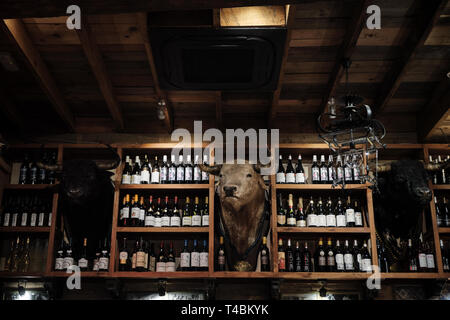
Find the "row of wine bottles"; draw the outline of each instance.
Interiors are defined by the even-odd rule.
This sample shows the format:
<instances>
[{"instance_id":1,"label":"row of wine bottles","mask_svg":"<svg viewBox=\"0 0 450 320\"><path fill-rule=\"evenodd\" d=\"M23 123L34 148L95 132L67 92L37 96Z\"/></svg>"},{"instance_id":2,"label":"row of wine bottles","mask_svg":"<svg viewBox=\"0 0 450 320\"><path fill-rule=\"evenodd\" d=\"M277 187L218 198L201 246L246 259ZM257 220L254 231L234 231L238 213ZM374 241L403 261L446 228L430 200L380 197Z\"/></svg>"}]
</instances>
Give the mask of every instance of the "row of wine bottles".
<instances>
[{"instance_id":1,"label":"row of wine bottles","mask_svg":"<svg viewBox=\"0 0 450 320\"><path fill-rule=\"evenodd\" d=\"M122 176L122 184L156 184L179 183L209 183L209 174L200 170L200 160L198 155L195 156L194 164L192 164L191 155L187 155L185 160L183 159L183 155L179 155L178 163L175 160L175 156L171 154L171 159L169 163L166 155L163 156L162 164L159 161L156 155L153 162L149 161L148 156L145 154L142 163L140 157L136 155L134 164L129 156L126 156L125 164ZM203 161L206 165L208 158L205 154Z\"/></svg>"},{"instance_id":2,"label":"row of wine bottles","mask_svg":"<svg viewBox=\"0 0 450 320\"><path fill-rule=\"evenodd\" d=\"M313 163L312 161L310 180L312 184L331 184L335 181L342 181L348 184L352 183L356 184L363 183L360 177L361 175L361 168L354 154L351 160L347 154L344 159L343 163L341 155L337 155L335 163L332 155L328 155L328 162L325 161L325 155L321 155L319 164L317 159L317 155L313 155ZM279 156L279 165L276 177L276 183L282 184L286 183L291 184L303 184L307 183L301 155L298 156L297 164L295 170L293 164L291 155L288 156L288 161L285 169L283 165L282 155Z\"/></svg>"},{"instance_id":3,"label":"row of wine bottles","mask_svg":"<svg viewBox=\"0 0 450 320\"><path fill-rule=\"evenodd\" d=\"M431 178L432 183L436 185L443 184L450 184L450 168L445 169L445 168L442 169L435 172L434 173ZM429 163L441 164L445 163L442 159L441 155L439 155L433 160L432 156L430 154L429 156ZM450 155L447 155L446 160L444 161L450 161Z\"/></svg>"},{"instance_id":4,"label":"row of wine bottles","mask_svg":"<svg viewBox=\"0 0 450 320\"><path fill-rule=\"evenodd\" d=\"M50 197L46 199L36 194L32 195L12 195L8 197L5 197L4 202L3 213L1 219L1 226L6 227L50 227L52 220L52 201Z\"/></svg>"},{"instance_id":5,"label":"row of wine bottles","mask_svg":"<svg viewBox=\"0 0 450 320\"><path fill-rule=\"evenodd\" d=\"M119 213L119 225L123 227L143 227L194 227L209 226L209 200L207 195L201 204L198 196L194 197L194 204L191 203L190 197L186 197L183 206L180 205L178 196L174 197L173 201L169 201L169 197L166 195L163 202L160 197L154 199L151 195L146 199L142 196L135 194L131 201L128 193L123 199L123 203Z\"/></svg>"},{"instance_id":6,"label":"row of wine bottles","mask_svg":"<svg viewBox=\"0 0 450 320\"><path fill-rule=\"evenodd\" d=\"M18 236L16 240L10 241L10 247L8 256L4 266L4 271L9 272L28 272L31 262L31 256L30 251L31 247L30 242L30 237L22 238Z\"/></svg>"},{"instance_id":7,"label":"row of wine bottles","mask_svg":"<svg viewBox=\"0 0 450 320\"><path fill-rule=\"evenodd\" d=\"M19 184L55 184L56 180L55 172L44 168L39 168L36 163L35 157L31 162L28 154L25 154L24 159L20 167L19 178ZM50 157L46 151L40 159L43 163L56 164L56 152L52 152Z\"/></svg>"},{"instance_id":8,"label":"row of wine bottles","mask_svg":"<svg viewBox=\"0 0 450 320\"><path fill-rule=\"evenodd\" d=\"M300 249L300 242L296 240L295 248L293 248L291 239L287 239L287 246L285 247L282 239L280 237L278 247L278 266L279 272L372 272L372 261L371 256L367 247L367 243L365 240L360 248L358 240L354 240L351 248L349 244L349 240L345 240L344 247L341 247L340 240L336 240L334 246L331 238L328 238L326 247L321 237L313 254L308 248L308 242L304 242L304 247Z\"/></svg>"},{"instance_id":9,"label":"row of wine bottles","mask_svg":"<svg viewBox=\"0 0 450 320\"><path fill-rule=\"evenodd\" d=\"M436 196L435 195L434 200L436 210L437 222L438 227L450 227L450 215L448 203L447 199L445 196L441 198L441 201L438 201Z\"/></svg>"},{"instance_id":10,"label":"row of wine bottles","mask_svg":"<svg viewBox=\"0 0 450 320\"><path fill-rule=\"evenodd\" d=\"M448 240L446 245L444 245L444 242L441 238L440 240L440 246L442 258L443 267L443 271L446 272L450 272L450 240L449 242Z\"/></svg>"},{"instance_id":11,"label":"row of wine bottles","mask_svg":"<svg viewBox=\"0 0 450 320\"><path fill-rule=\"evenodd\" d=\"M200 241L194 239L192 248L189 247L189 240L184 240L184 246L178 256L174 249L172 240L167 251L164 241L160 241L159 252L155 252L155 243L150 244L141 238L135 244L132 250L128 250L127 239L123 238L123 244L120 250L119 257L119 271L154 272L196 271L208 271L209 261L208 245L206 240L203 240L203 246L199 248Z\"/></svg>"},{"instance_id":12,"label":"row of wine bottles","mask_svg":"<svg viewBox=\"0 0 450 320\"><path fill-rule=\"evenodd\" d=\"M79 267L81 271L101 271L106 272L109 268L109 249L108 240L105 238L103 242L100 240L96 249L94 257L88 257L88 239L84 238L82 247L79 251L79 255L74 255L71 238L67 244L63 239L56 253L54 268L55 271L66 271L69 267L74 265Z\"/></svg>"},{"instance_id":13,"label":"row of wine bottles","mask_svg":"<svg viewBox=\"0 0 450 320\"><path fill-rule=\"evenodd\" d=\"M297 227L364 227L364 216L360 204L358 200L351 201L349 195L345 206L339 196L334 202L329 196L325 204L320 196L315 203L312 195L304 211L303 197L298 197L298 204L294 210L293 194L288 195L288 209L284 207L281 192L278 195L278 201L277 222L278 226Z\"/></svg>"}]
</instances>

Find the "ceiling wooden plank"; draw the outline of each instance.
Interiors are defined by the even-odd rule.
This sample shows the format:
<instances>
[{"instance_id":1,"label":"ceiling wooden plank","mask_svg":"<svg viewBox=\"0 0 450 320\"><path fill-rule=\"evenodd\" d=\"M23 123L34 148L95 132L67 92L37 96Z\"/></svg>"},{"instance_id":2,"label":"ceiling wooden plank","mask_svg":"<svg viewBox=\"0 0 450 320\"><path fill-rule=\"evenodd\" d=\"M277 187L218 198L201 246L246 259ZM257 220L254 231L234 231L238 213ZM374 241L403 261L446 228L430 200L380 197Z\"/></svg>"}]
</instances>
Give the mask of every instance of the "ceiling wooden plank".
<instances>
[{"instance_id":1,"label":"ceiling wooden plank","mask_svg":"<svg viewBox=\"0 0 450 320\"><path fill-rule=\"evenodd\" d=\"M71 0L46 0L44 5L41 1L31 0L2 0L0 3L0 18L19 18L56 17L66 15L66 10L69 5L76 4L80 6L83 14L91 15L94 14L107 14L130 13L160 11L206 9L248 6L279 5L284 5L294 3L302 3L315 2L318 0L207 0L154 0L150 1L146 0L136 0L132 1L114 0L107 1L101 0L80 0L75 3Z\"/></svg>"},{"instance_id":2,"label":"ceiling wooden plank","mask_svg":"<svg viewBox=\"0 0 450 320\"><path fill-rule=\"evenodd\" d=\"M328 100L334 95L339 84L344 70L343 65L343 61L350 58L355 48L360 34L362 30L366 13L366 9L370 1L366 0L360 2L355 7L353 17L347 28L345 37L340 47L331 73L328 82L325 96L323 98L319 109L322 113L326 111Z\"/></svg>"},{"instance_id":3,"label":"ceiling wooden plank","mask_svg":"<svg viewBox=\"0 0 450 320\"><path fill-rule=\"evenodd\" d=\"M450 78L446 78L438 84L432 95L432 97L426 106L422 111L417 114L417 119L418 137L419 141L424 141L430 138L432 132L443 124L450 115Z\"/></svg>"},{"instance_id":4,"label":"ceiling wooden plank","mask_svg":"<svg viewBox=\"0 0 450 320\"><path fill-rule=\"evenodd\" d=\"M30 67L37 78L41 86L46 93L52 104L55 110L67 126L70 131L74 131L74 119L73 115L54 79L42 58L39 52L33 44L22 21L17 19L9 19L7 20L0 20L0 29L3 29L12 42L17 44L18 47L26 59Z\"/></svg>"},{"instance_id":5,"label":"ceiling wooden plank","mask_svg":"<svg viewBox=\"0 0 450 320\"><path fill-rule=\"evenodd\" d=\"M217 127L221 129L223 129L223 119L222 100L222 95L221 91L217 91L216 94L216 119Z\"/></svg>"},{"instance_id":6,"label":"ceiling wooden plank","mask_svg":"<svg viewBox=\"0 0 450 320\"><path fill-rule=\"evenodd\" d=\"M18 110L14 104L9 98L4 89L0 87L0 109L6 117L13 125L18 127L19 131L23 132L24 131L26 130L26 125L22 115L18 113Z\"/></svg>"},{"instance_id":7,"label":"ceiling wooden plank","mask_svg":"<svg viewBox=\"0 0 450 320\"><path fill-rule=\"evenodd\" d=\"M88 23L88 19L84 18L81 23L81 29L77 30L77 33L86 56L89 62L92 71L96 78L110 113L118 129L123 130L124 128L124 122L121 109L114 92L112 83L99 49Z\"/></svg>"},{"instance_id":8,"label":"ceiling wooden plank","mask_svg":"<svg viewBox=\"0 0 450 320\"><path fill-rule=\"evenodd\" d=\"M147 19L148 19L147 13L137 13L138 29L141 34L149 64L150 66L153 79L155 91L159 99L165 100L166 106L164 109L165 118L164 121L169 133L173 132L174 123L172 106L167 98L167 94L160 87L152 50L149 39Z\"/></svg>"},{"instance_id":9,"label":"ceiling wooden plank","mask_svg":"<svg viewBox=\"0 0 450 320\"><path fill-rule=\"evenodd\" d=\"M393 68L387 73L379 91L378 98L375 103L373 112L377 114L383 111L391 97L393 97L400 85L407 70L410 61L414 59L418 48L422 46L439 18L445 7L447 0L439 0L425 1L417 0L417 20L407 39L402 47L401 56L393 64Z\"/></svg>"},{"instance_id":10,"label":"ceiling wooden plank","mask_svg":"<svg viewBox=\"0 0 450 320\"><path fill-rule=\"evenodd\" d=\"M273 94L270 108L268 113L267 122L268 127L271 128L274 122L277 112L284 76L284 71L289 53L290 43L292 37L293 31L292 33L292 28L295 22L296 8L294 5L290 5L288 11L286 25L287 30L285 43L283 55L281 64L280 68L280 72L278 80L277 87Z\"/></svg>"}]
</instances>

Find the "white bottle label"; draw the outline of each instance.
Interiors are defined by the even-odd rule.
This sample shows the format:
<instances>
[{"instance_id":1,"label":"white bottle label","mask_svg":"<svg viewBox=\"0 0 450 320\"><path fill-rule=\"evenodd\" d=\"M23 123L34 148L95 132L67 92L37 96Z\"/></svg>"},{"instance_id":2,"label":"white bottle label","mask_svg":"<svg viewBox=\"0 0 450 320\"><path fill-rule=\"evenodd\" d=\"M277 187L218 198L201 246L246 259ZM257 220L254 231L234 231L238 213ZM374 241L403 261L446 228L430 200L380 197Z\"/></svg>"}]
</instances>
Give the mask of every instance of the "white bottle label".
<instances>
[{"instance_id":1,"label":"white bottle label","mask_svg":"<svg viewBox=\"0 0 450 320\"><path fill-rule=\"evenodd\" d=\"M13 227L17 226L17 223L18 213L14 213L12 216L11 226L13 226Z\"/></svg>"},{"instance_id":2,"label":"white bottle label","mask_svg":"<svg viewBox=\"0 0 450 320\"><path fill-rule=\"evenodd\" d=\"M121 214L122 218L126 219L129 218L130 214L130 210L129 207L124 207L123 209L122 207Z\"/></svg>"},{"instance_id":3,"label":"white bottle label","mask_svg":"<svg viewBox=\"0 0 450 320\"><path fill-rule=\"evenodd\" d=\"M338 167L337 170L337 179L339 180L343 180L344 178L344 171L342 167Z\"/></svg>"},{"instance_id":4,"label":"white bottle label","mask_svg":"<svg viewBox=\"0 0 450 320\"><path fill-rule=\"evenodd\" d=\"M72 257L65 257L63 260L63 269L67 269L70 266L72 266L74 261Z\"/></svg>"},{"instance_id":5,"label":"white bottle label","mask_svg":"<svg viewBox=\"0 0 450 320\"><path fill-rule=\"evenodd\" d=\"M427 268L433 269L435 268L434 259L434 255L432 254L427 254L426 256L427 264Z\"/></svg>"},{"instance_id":6,"label":"white bottle label","mask_svg":"<svg viewBox=\"0 0 450 320\"><path fill-rule=\"evenodd\" d=\"M419 266L422 268L427 268L427 258L425 254L424 253L420 253L422 254L419 254Z\"/></svg>"},{"instance_id":7,"label":"white bottle label","mask_svg":"<svg viewBox=\"0 0 450 320\"><path fill-rule=\"evenodd\" d=\"M160 175L159 171L155 172L152 172L151 177L151 183L156 183L156 184L160 182Z\"/></svg>"},{"instance_id":8,"label":"white bottle label","mask_svg":"<svg viewBox=\"0 0 450 320\"><path fill-rule=\"evenodd\" d=\"M128 259L128 252L124 251L122 251L122 253L121 251L119 255L119 259L121 263L122 264L126 264L126 262Z\"/></svg>"},{"instance_id":9,"label":"white bottle label","mask_svg":"<svg viewBox=\"0 0 450 320\"><path fill-rule=\"evenodd\" d=\"M295 173L286 173L286 183L293 183L297 182L295 180Z\"/></svg>"},{"instance_id":10,"label":"white bottle label","mask_svg":"<svg viewBox=\"0 0 450 320\"><path fill-rule=\"evenodd\" d=\"M317 219L318 221L317 215L313 214L309 214L307 217L307 226L310 227L317 227L318 223Z\"/></svg>"},{"instance_id":11,"label":"white bottle label","mask_svg":"<svg viewBox=\"0 0 450 320\"><path fill-rule=\"evenodd\" d=\"M322 167L321 169L320 167L320 180L323 181L328 181L328 169L326 167Z\"/></svg>"},{"instance_id":12,"label":"white bottle label","mask_svg":"<svg viewBox=\"0 0 450 320\"><path fill-rule=\"evenodd\" d=\"M314 167L313 169L312 167L312 181L320 181L320 169L318 167Z\"/></svg>"},{"instance_id":13,"label":"white bottle label","mask_svg":"<svg viewBox=\"0 0 450 320\"><path fill-rule=\"evenodd\" d=\"M201 226L201 216L199 215L196 215L192 216L192 226Z\"/></svg>"},{"instance_id":14,"label":"white bottle label","mask_svg":"<svg viewBox=\"0 0 450 320\"><path fill-rule=\"evenodd\" d=\"M352 172L351 168L347 167L345 167L344 171L345 177L345 181L351 181L352 179Z\"/></svg>"},{"instance_id":15,"label":"white bottle label","mask_svg":"<svg viewBox=\"0 0 450 320\"><path fill-rule=\"evenodd\" d=\"M336 217L336 221L337 227L346 227L346 220L345 215L337 215Z\"/></svg>"},{"instance_id":16,"label":"white bottle label","mask_svg":"<svg viewBox=\"0 0 450 320\"><path fill-rule=\"evenodd\" d=\"M30 219L30 225L31 227L35 227L36 226L37 218L37 213L32 213Z\"/></svg>"},{"instance_id":17,"label":"white bottle label","mask_svg":"<svg viewBox=\"0 0 450 320\"><path fill-rule=\"evenodd\" d=\"M122 184L131 184L131 176L127 174L124 174L122 177Z\"/></svg>"},{"instance_id":18,"label":"white bottle label","mask_svg":"<svg viewBox=\"0 0 450 320\"><path fill-rule=\"evenodd\" d=\"M93 271L98 271L99 269L99 262L97 258L95 260L94 258L93 265Z\"/></svg>"},{"instance_id":19,"label":"white bottle label","mask_svg":"<svg viewBox=\"0 0 450 320\"><path fill-rule=\"evenodd\" d=\"M371 266L372 262L371 264L371 259L362 259L362 271L367 272L371 272L372 270Z\"/></svg>"},{"instance_id":20,"label":"white bottle label","mask_svg":"<svg viewBox=\"0 0 450 320\"><path fill-rule=\"evenodd\" d=\"M336 216L334 214L330 214L326 216L326 226L329 227L336 227Z\"/></svg>"},{"instance_id":21,"label":"white bottle label","mask_svg":"<svg viewBox=\"0 0 450 320\"><path fill-rule=\"evenodd\" d=\"M324 215L318 215L317 224L318 227L326 227L327 223L326 216Z\"/></svg>"},{"instance_id":22,"label":"white bottle label","mask_svg":"<svg viewBox=\"0 0 450 320\"><path fill-rule=\"evenodd\" d=\"M202 226L209 226L209 215L203 215L202 218Z\"/></svg>"},{"instance_id":23,"label":"white bottle label","mask_svg":"<svg viewBox=\"0 0 450 320\"><path fill-rule=\"evenodd\" d=\"M153 227L155 223L155 219L153 215L148 215L145 217L144 226L146 226Z\"/></svg>"},{"instance_id":24,"label":"white bottle label","mask_svg":"<svg viewBox=\"0 0 450 320\"><path fill-rule=\"evenodd\" d=\"M27 224L27 220L28 214L26 213L22 213L21 222L21 226L26 226Z\"/></svg>"},{"instance_id":25,"label":"white bottle label","mask_svg":"<svg viewBox=\"0 0 450 320\"><path fill-rule=\"evenodd\" d=\"M295 176L295 183L305 183L305 177L304 173L296 173Z\"/></svg>"},{"instance_id":26,"label":"white bottle label","mask_svg":"<svg viewBox=\"0 0 450 320\"><path fill-rule=\"evenodd\" d=\"M141 179L140 175L132 175L132 184L139 184L141 183Z\"/></svg>"},{"instance_id":27,"label":"white bottle label","mask_svg":"<svg viewBox=\"0 0 450 320\"><path fill-rule=\"evenodd\" d=\"M360 212L355 211L355 225L358 226L362 227L363 226L362 213Z\"/></svg>"},{"instance_id":28,"label":"white bottle label","mask_svg":"<svg viewBox=\"0 0 450 320\"><path fill-rule=\"evenodd\" d=\"M290 226L296 226L296 218L287 218L287 225Z\"/></svg>"},{"instance_id":29,"label":"white bottle label","mask_svg":"<svg viewBox=\"0 0 450 320\"><path fill-rule=\"evenodd\" d=\"M63 258L56 258L55 265L55 270L63 270L64 260Z\"/></svg>"},{"instance_id":30,"label":"white bottle label","mask_svg":"<svg viewBox=\"0 0 450 320\"><path fill-rule=\"evenodd\" d=\"M347 223L355 222L355 216L354 209L346 209L346 219Z\"/></svg>"},{"instance_id":31,"label":"white bottle label","mask_svg":"<svg viewBox=\"0 0 450 320\"><path fill-rule=\"evenodd\" d=\"M139 215L139 220L141 221L145 221L145 210L141 209L140 208Z\"/></svg>"},{"instance_id":32,"label":"white bottle label","mask_svg":"<svg viewBox=\"0 0 450 320\"><path fill-rule=\"evenodd\" d=\"M163 216L161 219L161 226L164 227L169 227L170 225L170 217L166 216Z\"/></svg>"},{"instance_id":33,"label":"white bottle label","mask_svg":"<svg viewBox=\"0 0 450 320\"><path fill-rule=\"evenodd\" d=\"M140 215L140 208L134 207L131 210L131 218L139 219Z\"/></svg>"},{"instance_id":34,"label":"white bottle label","mask_svg":"<svg viewBox=\"0 0 450 320\"><path fill-rule=\"evenodd\" d=\"M50 212L48 216L48 220L49 218L48 223L48 227L51 227L52 221L52 212Z\"/></svg>"},{"instance_id":35,"label":"white bottle label","mask_svg":"<svg viewBox=\"0 0 450 320\"><path fill-rule=\"evenodd\" d=\"M43 227L44 225L44 221L45 213L41 212L40 214L39 212L38 221L38 225L39 227Z\"/></svg>"},{"instance_id":36,"label":"white bottle label","mask_svg":"<svg viewBox=\"0 0 450 320\"><path fill-rule=\"evenodd\" d=\"M170 226L176 227L180 227L181 221L179 216L173 216L171 217L170 218Z\"/></svg>"},{"instance_id":37,"label":"white bottle label","mask_svg":"<svg viewBox=\"0 0 450 320\"><path fill-rule=\"evenodd\" d=\"M202 181L209 181L209 174L206 172L202 171Z\"/></svg>"},{"instance_id":38,"label":"white bottle label","mask_svg":"<svg viewBox=\"0 0 450 320\"><path fill-rule=\"evenodd\" d=\"M176 270L176 266L175 262L171 261L172 262L166 262L166 272L175 272Z\"/></svg>"},{"instance_id":39,"label":"white bottle label","mask_svg":"<svg viewBox=\"0 0 450 320\"><path fill-rule=\"evenodd\" d=\"M191 217L183 217L182 220L182 225L185 226L190 226L192 225L192 221Z\"/></svg>"},{"instance_id":40,"label":"white bottle label","mask_svg":"<svg viewBox=\"0 0 450 320\"><path fill-rule=\"evenodd\" d=\"M167 167L165 166L164 166L160 168L160 182L161 184L166 183L167 183L168 173Z\"/></svg>"},{"instance_id":41,"label":"white bottle label","mask_svg":"<svg viewBox=\"0 0 450 320\"><path fill-rule=\"evenodd\" d=\"M201 252L200 255L200 267L208 267L208 252Z\"/></svg>"},{"instance_id":42,"label":"white bottle label","mask_svg":"<svg viewBox=\"0 0 450 320\"><path fill-rule=\"evenodd\" d=\"M175 180L180 181L184 181L184 168L182 167L178 167L177 170L177 179Z\"/></svg>"},{"instance_id":43,"label":"white bottle label","mask_svg":"<svg viewBox=\"0 0 450 320\"><path fill-rule=\"evenodd\" d=\"M200 253L198 252L192 252L191 255L191 267L199 267L200 265Z\"/></svg>"},{"instance_id":44,"label":"white bottle label","mask_svg":"<svg viewBox=\"0 0 450 320\"><path fill-rule=\"evenodd\" d=\"M196 181L201 181L202 177L202 173L199 167L194 167L193 176L193 180Z\"/></svg>"},{"instance_id":45,"label":"white bottle label","mask_svg":"<svg viewBox=\"0 0 450 320\"><path fill-rule=\"evenodd\" d=\"M99 260L99 270L107 270L108 268L109 263L109 259L106 257L100 257Z\"/></svg>"},{"instance_id":46,"label":"white bottle label","mask_svg":"<svg viewBox=\"0 0 450 320\"><path fill-rule=\"evenodd\" d=\"M4 216L3 225L4 227L8 227L9 226L10 218L10 213L5 213Z\"/></svg>"},{"instance_id":47,"label":"white bottle label","mask_svg":"<svg viewBox=\"0 0 450 320\"><path fill-rule=\"evenodd\" d=\"M160 217L156 217L155 220L154 227L162 227L162 218Z\"/></svg>"},{"instance_id":48,"label":"white bottle label","mask_svg":"<svg viewBox=\"0 0 450 320\"><path fill-rule=\"evenodd\" d=\"M286 178L284 173L282 172L278 173L276 175L276 183L284 183L286 182Z\"/></svg>"},{"instance_id":49,"label":"white bottle label","mask_svg":"<svg viewBox=\"0 0 450 320\"><path fill-rule=\"evenodd\" d=\"M157 262L156 265L156 272L166 272L166 263L164 262Z\"/></svg>"},{"instance_id":50,"label":"white bottle label","mask_svg":"<svg viewBox=\"0 0 450 320\"><path fill-rule=\"evenodd\" d=\"M354 270L354 266L353 255L351 254L345 254L344 257L345 269L348 270Z\"/></svg>"},{"instance_id":51,"label":"white bottle label","mask_svg":"<svg viewBox=\"0 0 450 320\"><path fill-rule=\"evenodd\" d=\"M194 178L193 177L192 167L186 167L185 170L185 179L186 181L190 181Z\"/></svg>"},{"instance_id":52,"label":"white bottle label","mask_svg":"<svg viewBox=\"0 0 450 320\"><path fill-rule=\"evenodd\" d=\"M168 180L171 181L176 181L176 171L175 167L170 167L168 171Z\"/></svg>"},{"instance_id":53,"label":"white bottle label","mask_svg":"<svg viewBox=\"0 0 450 320\"><path fill-rule=\"evenodd\" d=\"M150 172L147 170L143 170L142 172L141 170L140 179L140 183L147 183L147 185L150 181ZM152 183L153 181L153 172L152 174Z\"/></svg>"},{"instance_id":54,"label":"white bottle label","mask_svg":"<svg viewBox=\"0 0 450 320\"><path fill-rule=\"evenodd\" d=\"M297 220L296 222L296 226L299 227L306 227L306 220Z\"/></svg>"},{"instance_id":55,"label":"white bottle label","mask_svg":"<svg viewBox=\"0 0 450 320\"><path fill-rule=\"evenodd\" d=\"M80 260L79 258L78 265L81 268L87 268L88 266L88 260L84 258L81 258Z\"/></svg>"},{"instance_id":56,"label":"white bottle label","mask_svg":"<svg viewBox=\"0 0 450 320\"><path fill-rule=\"evenodd\" d=\"M336 254L336 256L335 257L337 270L345 270L344 263L344 258L343 254Z\"/></svg>"},{"instance_id":57,"label":"white bottle label","mask_svg":"<svg viewBox=\"0 0 450 320\"><path fill-rule=\"evenodd\" d=\"M190 253L188 252L182 252L180 255L180 266L183 268L189 268L190 266Z\"/></svg>"}]
</instances>

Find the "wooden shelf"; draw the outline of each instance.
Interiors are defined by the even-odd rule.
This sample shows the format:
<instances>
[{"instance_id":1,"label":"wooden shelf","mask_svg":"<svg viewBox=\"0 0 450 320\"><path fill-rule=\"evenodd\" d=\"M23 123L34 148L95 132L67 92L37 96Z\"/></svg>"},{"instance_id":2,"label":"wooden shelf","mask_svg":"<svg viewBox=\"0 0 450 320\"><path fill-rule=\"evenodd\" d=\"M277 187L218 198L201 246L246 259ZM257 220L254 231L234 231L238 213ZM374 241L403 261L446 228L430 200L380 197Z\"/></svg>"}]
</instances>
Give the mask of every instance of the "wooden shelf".
<instances>
[{"instance_id":1,"label":"wooden shelf","mask_svg":"<svg viewBox=\"0 0 450 320\"><path fill-rule=\"evenodd\" d=\"M9 233L49 233L51 228L49 227L0 227L0 232Z\"/></svg>"},{"instance_id":2,"label":"wooden shelf","mask_svg":"<svg viewBox=\"0 0 450 320\"><path fill-rule=\"evenodd\" d=\"M446 227L442 228L443 227L439 228L438 229L439 233L442 234L450 234L450 227Z\"/></svg>"},{"instance_id":3,"label":"wooden shelf","mask_svg":"<svg viewBox=\"0 0 450 320\"><path fill-rule=\"evenodd\" d=\"M28 272L24 273L20 272L12 273L14 272L0 272L0 278L40 278L44 276L44 272Z\"/></svg>"},{"instance_id":4,"label":"wooden shelf","mask_svg":"<svg viewBox=\"0 0 450 320\"><path fill-rule=\"evenodd\" d=\"M276 184L274 189L281 190L342 190L341 186L336 186L338 187L333 188L331 184ZM358 189L365 190L370 185L368 184L346 184L344 190L353 189Z\"/></svg>"},{"instance_id":5,"label":"wooden shelf","mask_svg":"<svg viewBox=\"0 0 450 320\"><path fill-rule=\"evenodd\" d=\"M110 277L110 273L108 272L85 271L81 271L80 275L82 276L80 277L89 277L93 278L94 277L101 278ZM74 274L73 272L67 273L64 271L53 271L49 273L46 273L45 276L48 277L68 277Z\"/></svg>"},{"instance_id":6,"label":"wooden shelf","mask_svg":"<svg viewBox=\"0 0 450 320\"><path fill-rule=\"evenodd\" d=\"M272 272L246 272L230 271L226 271L222 272L218 271L219 272L212 272L210 276L210 277L215 278L274 278L276 273Z\"/></svg>"},{"instance_id":7,"label":"wooden shelf","mask_svg":"<svg viewBox=\"0 0 450 320\"><path fill-rule=\"evenodd\" d=\"M152 190L154 189L167 190L174 189L172 190L189 189L205 189L205 190L209 189L210 185L208 184L133 184L128 185L126 184L120 184L118 189L125 190L148 190L148 189Z\"/></svg>"},{"instance_id":8,"label":"wooden shelf","mask_svg":"<svg viewBox=\"0 0 450 320\"><path fill-rule=\"evenodd\" d=\"M373 274L372 273L356 272L352 273L344 272L281 272L277 274L276 273L275 278L287 279L310 280L324 279L341 280L355 280L366 279Z\"/></svg>"},{"instance_id":9,"label":"wooden shelf","mask_svg":"<svg viewBox=\"0 0 450 320\"><path fill-rule=\"evenodd\" d=\"M342 228L334 227L330 228L318 227L277 227L277 232L280 233L341 233L356 234L354 233L363 234L370 234L370 228L362 227L350 227Z\"/></svg>"},{"instance_id":10,"label":"wooden shelf","mask_svg":"<svg viewBox=\"0 0 450 320\"><path fill-rule=\"evenodd\" d=\"M5 189L12 190L41 190L48 189L52 188L58 184L34 184L36 185L28 184L9 184L5 186Z\"/></svg>"},{"instance_id":11,"label":"wooden shelf","mask_svg":"<svg viewBox=\"0 0 450 320\"><path fill-rule=\"evenodd\" d=\"M446 184L444 185L431 185L431 188L434 190L450 190L450 185Z\"/></svg>"},{"instance_id":12,"label":"wooden shelf","mask_svg":"<svg viewBox=\"0 0 450 320\"><path fill-rule=\"evenodd\" d=\"M118 227L117 230L118 233L208 233L209 231L209 227L160 227L162 228L154 227Z\"/></svg>"},{"instance_id":13,"label":"wooden shelf","mask_svg":"<svg viewBox=\"0 0 450 320\"><path fill-rule=\"evenodd\" d=\"M413 273L403 272L393 273L381 273L381 278L384 279L440 279L445 278L445 275L440 273L415 272Z\"/></svg>"},{"instance_id":14,"label":"wooden shelf","mask_svg":"<svg viewBox=\"0 0 450 320\"><path fill-rule=\"evenodd\" d=\"M158 279L163 278L180 279L203 278L209 278L209 271L191 271L193 272L185 271L177 271L175 272L114 272L110 275L115 278L128 278L151 279Z\"/></svg>"}]
</instances>

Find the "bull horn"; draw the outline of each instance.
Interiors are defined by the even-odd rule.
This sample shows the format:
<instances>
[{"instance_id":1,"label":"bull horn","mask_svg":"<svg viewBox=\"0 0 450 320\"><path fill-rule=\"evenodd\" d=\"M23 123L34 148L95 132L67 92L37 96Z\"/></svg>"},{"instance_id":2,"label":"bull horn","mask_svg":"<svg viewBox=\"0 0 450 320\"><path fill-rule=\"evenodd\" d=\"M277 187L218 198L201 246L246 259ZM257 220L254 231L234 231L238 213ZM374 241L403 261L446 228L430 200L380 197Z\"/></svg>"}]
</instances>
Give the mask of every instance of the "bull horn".
<instances>
[{"instance_id":1,"label":"bull horn","mask_svg":"<svg viewBox=\"0 0 450 320\"><path fill-rule=\"evenodd\" d=\"M114 154L114 159L105 161L106 160L94 160L94 161L96 164L98 169L105 170L112 170L118 167L121 162L121 158L120 157L117 153L110 145L106 144L106 145Z\"/></svg>"},{"instance_id":2,"label":"bull horn","mask_svg":"<svg viewBox=\"0 0 450 320\"><path fill-rule=\"evenodd\" d=\"M387 172L391 170L391 162L381 165L377 165L377 172L380 173Z\"/></svg>"},{"instance_id":3,"label":"bull horn","mask_svg":"<svg viewBox=\"0 0 450 320\"><path fill-rule=\"evenodd\" d=\"M51 165L49 164L45 164L41 162L36 162L37 167L43 169L41 168L51 171L62 171L63 167L62 165L58 164Z\"/></svg>"},{"instance_id":4,"label":"bull horn","mask_svg":"<svg viewBox=\"0 0 450 320\"><path fill-rule=\"evenodd\" d=\"M264 165L262 164L253 164L253 167L256 172L260 173L261 169L264 168L270 168L271 166L271 162L269 163Z\"/></svg>"},{"instance_id":5,"label":"bull horn","mask_svg":"<svg viewBox=\"0 0 450 320\"><path fill-rule=\"evenodd\" d=\"M222 165L215 165L211 166L206 164L199 164L200 169L205 172L209 173L213 175L219 175L220 171L222 167Z\"/></svg>"}]
</instances>

